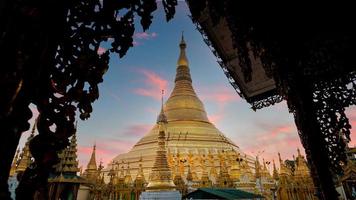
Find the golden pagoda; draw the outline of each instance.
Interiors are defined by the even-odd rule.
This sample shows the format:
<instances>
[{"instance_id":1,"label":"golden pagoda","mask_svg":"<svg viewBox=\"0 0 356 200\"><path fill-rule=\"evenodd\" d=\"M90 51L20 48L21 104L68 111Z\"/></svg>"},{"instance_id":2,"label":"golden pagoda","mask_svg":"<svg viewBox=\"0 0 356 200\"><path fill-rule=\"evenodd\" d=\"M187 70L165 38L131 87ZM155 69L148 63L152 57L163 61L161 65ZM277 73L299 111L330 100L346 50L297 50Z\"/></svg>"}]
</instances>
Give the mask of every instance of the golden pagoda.
<instances>
[{"instance_id":1,"label":"golden pagoda","mask_svg":"<svg viewBox=\"0 0 356 200\"><path fill-rule=\"evenodd\" d=\"M30 150L30 142L34 137L34 135L36 127L36 123L34 123L30 136L28 137L24 147L23 148L21 153L19 157L18 164L17 164L15 172L17 173L24 172L29 165L33 162L32 160L32 156Z\"/></svg>"},{"instance_id":2,"label":"golden pagoda","mask_svg":"<svg viewBox=\"0 0 356 200\"><path fill-rule=\"evenodd\" d=\"M165 115L163 108L163 91L162 93L162 108L157 120L158 128L159 132L158 139L158 147L156 151L156 155L154 165L151 172L150 177L148 184L146 188L149 191L155 191L170 190L175 189L175 185L172 178L172 173L167 161L167 153L165 145L165 141L166 137L165 134L166 132L167 118Z\"/></svg>"},{"instance_id":3,"label":"golden pagoda","mask_svg":"<svg viewBox=\"0 0 356 200\"><path fill-rule=\"evenodd\" d=\"M277 183L276 194L278 200L287 200L291 199L302 200L314 200L319 199L315 195L315 188L311 177L310 172L305 159L300 153L298 148L298 154L297 158L293 158L293 160L287 160L283 162L279 153L278 153L280 165L280 171L278 175L278 179ZM277 177L277 175L274 176Z\"/></svg>"},{"instance_id":4,"label":"golden pagoda","mask_svg":"<svg viewBox=\"0 0 356 200\"><path fill-rule=\"evenodd\" d=\"M203 104L197 95L193 87L190 72L189 63L185 51L187 46L182 35L180 45L180 53L177 64L174 89L165 103L162 108L168 123L164 126L166 131L165 138L165 147L168 154L168 163L170 167L175 162L174 159L178 159L178 169L171 169L173 178L175 178L175 173L179 172L178 180L180 175L183 180L187 179L188 165L192 175L192 181L197 182L201 180L203 173L207 172L211 181L215 184L219 173L217 170L220 166L218 159L218 152L225 150L231 150L245 156L240 150L238 146L229 139L212 124L209 120ZM125 161L130 163L132 176L136 176L139 170L139 162L141 155L143 159L142 163L144 176L147 180L154 168L156 153L159 143L157 139L160 133L160 125L156 124L146 135L137 142L129 152L117 156L113 159L113 163ZM208 160L204 169L199 163L199 159L202 154L207 155ZM253 162L253 157L247 157L250 166Z\"/></svg>"},{"instance_id":5,"label":"golden pagoda","mask_svg":"<svg viewBox=\"0 0 356 200\"><path fill-rule=\"evenodd\" d=\"M98 170L96 160L96 146L94 143L92 153L89 161L87 165L87 167L84 173L83 172L83 177L89 181L90 182L95 183L97 180L99 173L98 175Z\"/></svg>"},{"instance_id":6,"label":"golden pagoda","mask_svg":"<svg viewBox=\"0 0 356 200\"><path fill-rule=\"evenodd\" d=\"M277 181L279 180L279 176L275 163L274 159L273 161L273 178L276 182Z\"/></svg>"},{"instance_id":7,"label":"golden pagoda","mask_svg":"<svg viewBox=\"0 0 356 200\"><path fill-rule=\"evenodd\" d=\"M80 185L86 182L84 179L77 175L77 172L79 172L77 156L77 144L76 133L71 138L69 146L63 150L58 154L59 159L59 163L55 166L54 173L51 173L48 179L49 189L49 199L55 200L66 199L76 199L78 191Z\"/></svg>"}]
</instances>

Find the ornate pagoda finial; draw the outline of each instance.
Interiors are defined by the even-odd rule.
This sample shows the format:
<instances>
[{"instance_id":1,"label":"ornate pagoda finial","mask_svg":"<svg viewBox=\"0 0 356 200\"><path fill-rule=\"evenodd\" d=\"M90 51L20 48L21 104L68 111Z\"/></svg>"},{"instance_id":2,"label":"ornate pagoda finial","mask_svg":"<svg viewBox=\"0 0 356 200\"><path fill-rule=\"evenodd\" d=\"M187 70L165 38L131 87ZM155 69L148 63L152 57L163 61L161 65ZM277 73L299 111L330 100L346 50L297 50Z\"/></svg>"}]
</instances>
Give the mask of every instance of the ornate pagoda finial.
<instances>
[{"instance_id":1,"label":"ornate pagoda finial","mask_svg":"<svg viewBox=\"0 0 356 200\"><path fill-rule=\"evenodd\" d=\"M267 169L265 159L263 157L263 165L264 169Z\"/></svg>"},{"instance_id":2,"label":"ornate pagoda finial","mask_svg":"<svg viewBox=\"0 0 356 200\"><path fill-rule=\"evenodd\" d=\"M180 46L182 48L186 48L186 44L184 38L184 31L182 31L181 39Z\"/></svg>"},{"instance_id":3,"label":"ornate pagoda finial","mask_svg":"<svg viewBox=\"0 0 356 200\"><path fill-rule=\"evenodd\" d=\"M161 90L161 108L163 111L163 105L164 99L163 101L164 95L164 90Z\"/></svg>"},{"instance_id":4,"label":"ornate pagoda finial","mask_svg":"<svg viewBox=\"0 0 356 200\"><path fill-rule=\"evenodd\" d=\"M279 162L282 163L282 161L280 153L278 151Z\"/></svg>"},{"instance_id":5,"label":"ornate pagoda finial","mask_svg":"<svg viewBox=\"0 0 356 200\"><path fill-rule=\"evenodd\" d=\"M182 33L181 41L179 45L180 49L180 54L177 64L178 68L179 66L183 66L188 67L189 63L188 65L188 60L185 53L186 46L187 46L185 42L183 32Z\"/></svg>"},{"instance_id":6,"label":"ornate pagoda finial","mask_svg":"<svg viewBox=\"0 0 356 200\"><path fill-rule=\"evenodd\" d=\"M261 168L260 170L260 165L258 156L256 156L255 167L255 174L256 178L260 178L261 176L260 172Z\"/></svg>"},{"instance_id":7,"label":"ornate pagoda finial","mask_svg":"<svg viewBox=\"0 0 356 200\"><path fill-rule=\"evenodd\" d=\"M273 160L273 178L274 180L278 180L279 176L278 175L278 171L277 171L274 159Z\"/></svg>"},{"instance_id":8,"label":"ornate pagoda finial","mask_svg":"<svg viewBox=\"0 0 356 200\"><path fill-rule=\"evenodd\" d=\"M165 114L164 115L163 102L164 90L162 90L162 93L161 102L162 100L161 105L161 110L159 115L157 119L157 124L163 124L161 123L166 124L167 122L167 118Z\"/></svg>"}]
</instances>

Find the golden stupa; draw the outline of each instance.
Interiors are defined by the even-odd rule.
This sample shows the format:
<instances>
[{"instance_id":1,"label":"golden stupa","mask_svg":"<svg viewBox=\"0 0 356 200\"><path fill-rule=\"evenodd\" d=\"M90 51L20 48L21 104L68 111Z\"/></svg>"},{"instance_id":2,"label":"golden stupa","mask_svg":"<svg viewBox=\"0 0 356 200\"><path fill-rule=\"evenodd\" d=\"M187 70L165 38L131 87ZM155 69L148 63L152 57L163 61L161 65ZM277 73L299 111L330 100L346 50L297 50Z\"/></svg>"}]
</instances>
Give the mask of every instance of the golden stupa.
<instances>
[{"instance_id":1,"label":"golden stupa","mask_svg":"<svg viewBox=\"0 0 356 200\"><path fill-rule=\"evenodd\" d=\"M185 53L186 45L183 36L179 45L180 49L180 55L177 64L175 81L175 85L173 90L163 107L163 110L167 118L166 131L166 141L167 157L169 165L173 168L172 172L178 171L172 167L176 167L176 161L181 162L180 169L184 176L188 171L189 167L194 178L202 177L203 171L211 172L220 166L218 156L221 152L232 151L237 152L243 155L236 144L235 144L214 126L209 120L203 104L194 90L190 73L189 63ZM159 127L157 123L146 135L137 142L129 152L121 154L114 158L112 163L122 165L129 164L131 168L133 176L139 171L140 158L142 157L142 163L143 169L146 179L148 179L154 164L155 157L158 146L158 141ZM206 158L210 157L209 161L206 166L202 166L198 160Z\"/></svg>"}]
</instances>

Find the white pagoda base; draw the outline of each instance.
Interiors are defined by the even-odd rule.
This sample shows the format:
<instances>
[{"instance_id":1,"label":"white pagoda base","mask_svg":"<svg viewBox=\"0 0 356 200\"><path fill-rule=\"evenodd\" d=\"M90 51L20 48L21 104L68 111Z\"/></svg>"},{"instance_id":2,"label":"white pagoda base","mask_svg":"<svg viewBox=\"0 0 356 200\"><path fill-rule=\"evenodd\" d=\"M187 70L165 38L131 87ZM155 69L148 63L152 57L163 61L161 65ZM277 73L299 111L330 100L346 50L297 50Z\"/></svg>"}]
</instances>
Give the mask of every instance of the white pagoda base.
<instances>
[{"instance_id":1,"label":"white pagoda base","mask_svg":"<svg viewBox=\"0 0 356 200\"><path fill-rule=\"evenodd\" d=\"M179 191L145 191L147 192L142 192L139 199L142 200L181 200L182 198L182 197Z\"/></svg>"}]
</instances>

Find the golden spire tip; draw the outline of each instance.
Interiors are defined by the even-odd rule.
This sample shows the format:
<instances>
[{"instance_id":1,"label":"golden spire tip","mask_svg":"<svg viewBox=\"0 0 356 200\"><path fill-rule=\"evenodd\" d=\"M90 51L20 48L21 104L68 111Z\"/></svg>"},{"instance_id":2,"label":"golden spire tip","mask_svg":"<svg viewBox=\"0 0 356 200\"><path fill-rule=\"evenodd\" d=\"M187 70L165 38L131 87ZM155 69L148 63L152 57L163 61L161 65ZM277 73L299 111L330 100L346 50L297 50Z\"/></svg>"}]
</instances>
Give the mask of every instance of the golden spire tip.
<instances>
[{"instance_id":1,"label":"golden spire tip","mask_svg":"<svg viewBox=\"0 0 356 200\"><path fill-rule=\"evenodd\" d=\"M164 95L164 91L162 88L161 93L161 107L163 111L163 105L164 99L163 101Z\"/></svg>"}]
</instances>

